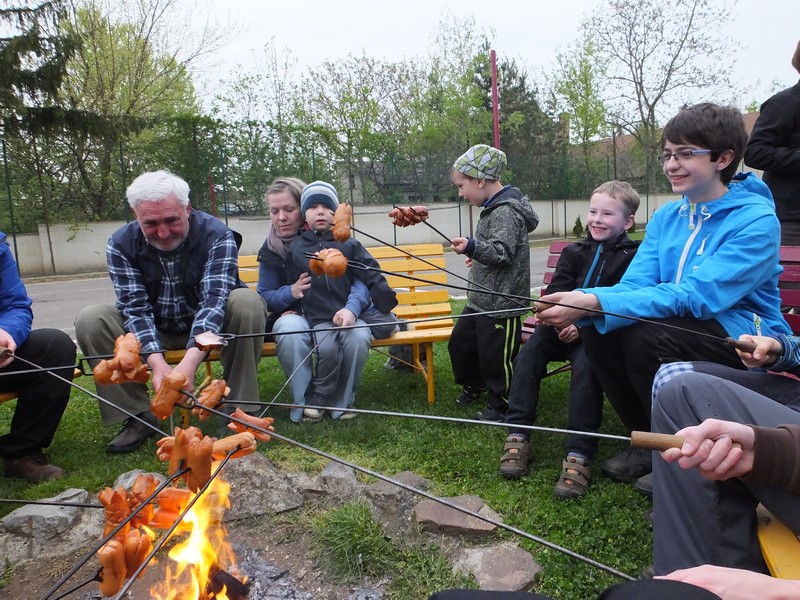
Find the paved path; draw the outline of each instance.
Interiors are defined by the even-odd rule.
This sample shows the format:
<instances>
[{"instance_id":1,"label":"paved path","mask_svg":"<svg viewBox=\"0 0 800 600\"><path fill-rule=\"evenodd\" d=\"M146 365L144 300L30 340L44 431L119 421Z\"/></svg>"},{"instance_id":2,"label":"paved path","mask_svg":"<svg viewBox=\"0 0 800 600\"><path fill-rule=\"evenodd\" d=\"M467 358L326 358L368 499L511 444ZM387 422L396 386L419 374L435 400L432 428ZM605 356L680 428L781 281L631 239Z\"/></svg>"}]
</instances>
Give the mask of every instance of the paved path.
<instances>
[{"instance_id":1,"label":"paved path","mask_svg":"<svg viewBox=\"0 0 800 600\"><path fill-rule=\"evenodd\" d=\"M70 280L42 281L26 284L27 291L33 300L34 327L38 328L49 327L63 330L74 339L74 319L81 310L87 306L100 303L112 304L116 300L109 278L104 276L92 278L79 278ZM541 284L548 251L547 247L531 248L531 285L535 288ZM463 257L448 251L445 255L447 269L466 278L467 272ZM452 295L457 297L466 294L461 290L453 290ZM460 284L456 277L452 283Z\"/></svg>"}]
</instances>

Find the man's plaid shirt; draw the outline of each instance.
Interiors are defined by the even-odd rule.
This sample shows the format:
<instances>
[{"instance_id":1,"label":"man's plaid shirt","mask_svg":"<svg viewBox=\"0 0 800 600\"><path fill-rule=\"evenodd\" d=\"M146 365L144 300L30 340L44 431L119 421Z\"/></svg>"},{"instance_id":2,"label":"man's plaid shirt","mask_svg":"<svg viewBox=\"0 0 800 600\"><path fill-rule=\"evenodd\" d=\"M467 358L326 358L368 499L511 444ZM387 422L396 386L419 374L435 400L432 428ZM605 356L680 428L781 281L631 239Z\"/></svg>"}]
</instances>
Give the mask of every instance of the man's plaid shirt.
<instances>
[{"instance_id":1,"label":"man's plaid shirt","mask_svg":"<svg viewBox=\"0 0 800 600\"><path fill-rule=\"evenodd\" d=\"M229 293L238 286L238 251L232 232L228 232L219 238L209 250L198 292L199 306L190 306L183 292L183 271L181 267L179 252L159 253L164 274L161 283L161 292L154 306L149 301L141 271L132 265L110 238L106 250L109 272L117 297L116 306L125 319L125 329L135 335L142 345L142 353L146 354L162 350L157 331L161 329L174 332L190 331L190 338L186 348L193 346L193 337L205 331L221 333L226 303Z\"/></svg>"}]
</instances>

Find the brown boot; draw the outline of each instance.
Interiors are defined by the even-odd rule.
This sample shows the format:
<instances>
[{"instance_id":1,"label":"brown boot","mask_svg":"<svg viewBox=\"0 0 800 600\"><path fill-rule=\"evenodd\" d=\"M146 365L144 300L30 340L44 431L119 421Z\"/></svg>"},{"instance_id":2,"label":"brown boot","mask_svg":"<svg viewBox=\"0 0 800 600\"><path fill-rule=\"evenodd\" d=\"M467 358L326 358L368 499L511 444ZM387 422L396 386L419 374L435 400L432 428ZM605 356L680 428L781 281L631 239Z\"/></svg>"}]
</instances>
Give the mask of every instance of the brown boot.
<instances>
[{"instance_id":1,"label":"brown boot","mask_svg":"<svg viewBox=\"0 0 800 600\"><path fill-rule=\"evenodd\" d=\"M21 478L33 483L59 478L65 475L65 471L57 466L50 464L47 456L40 452L39 452L12 459L6 459L4 463L4 474L8 477L14 477Z\"/></svg>"}]
</instances>

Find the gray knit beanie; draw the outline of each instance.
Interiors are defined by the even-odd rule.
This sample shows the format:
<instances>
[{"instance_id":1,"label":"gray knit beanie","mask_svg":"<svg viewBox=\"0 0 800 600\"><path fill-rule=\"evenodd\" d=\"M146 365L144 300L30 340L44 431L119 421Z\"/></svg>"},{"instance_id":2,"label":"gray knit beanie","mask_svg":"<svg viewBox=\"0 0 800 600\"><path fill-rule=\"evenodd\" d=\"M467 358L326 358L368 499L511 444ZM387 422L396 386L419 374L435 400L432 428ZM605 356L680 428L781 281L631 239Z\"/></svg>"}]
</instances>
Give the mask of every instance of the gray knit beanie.
<instances>
[{"instance_id":1,"label":"gray knit beanie","mask_svg":"<svg viewBox=\"0 0 800 600\"><path fill-rule=\"evenodd\" d=\"M329 183L322 181L316 181L307 185L303 190L301 196L301 210L304 216L307 210L316 204L323 204L335 212L339 205L338 196L335 188Z\"/></svg>"}]
</instances>

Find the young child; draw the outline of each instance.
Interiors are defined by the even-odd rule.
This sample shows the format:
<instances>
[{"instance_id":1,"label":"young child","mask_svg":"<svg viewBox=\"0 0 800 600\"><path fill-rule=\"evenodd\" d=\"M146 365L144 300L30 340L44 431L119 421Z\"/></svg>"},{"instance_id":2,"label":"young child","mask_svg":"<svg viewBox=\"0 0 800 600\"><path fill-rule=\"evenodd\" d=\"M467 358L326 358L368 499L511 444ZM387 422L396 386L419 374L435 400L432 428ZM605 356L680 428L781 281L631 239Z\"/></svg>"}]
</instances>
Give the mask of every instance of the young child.
<instances>
[{"instance_id":1,"label":"young child","mask_svg":"<svg viewBox=\"0 0 800 600\"><path fill-rule=\"evenodd\" d=\"M353 325L370 325L374 328L393 329L396 318L390 311L397 305L396 295L379 271L348 268L343 277L311 276L310 287L303 292L300 302L303 315L314 331L314 338L316 361L311 383L306 393L305 404L347 409L355 403L354 393L369 352L371 332L369 327L347 328ZM290 244L286 263L289 281L297 281L303 273L311 273L308 256L325 248L338 248L348 261L353 261L378 269L378 264L359 242L352 238L343 243L333 240L332 230L334 213L339 204L336 189L329 183L317 181L305 186L301 196L301 210L304 215L308 229L300 233ZM330 414L335 419L351 419L357 414L334 409ZM306 408L303 413L308 420L319 420L323 416L321 411ZM333 327L343 327L342 331L319 331ZM369 313L369 322L358 318ZM359 280L364 286L355 285ZM362 293L365 286L368 294Z\"/></svg>"},{"instance_id":2,"label":"young child","mask_svg":"<svg viewBox=\"0 0 800 600\"><path fill-rule=\"evenodd\" d=\"M463 386L463 391L456 401L460 404L467 404L477 399L484 388L488 389L487 406L476 414L478 419L489 421L502 421L508 407L507 401L512 372L512 364L520 343L521 329L519 317L530 309L527 301L497 294L517 295L526 298L530 295L530 263L528 235L538 224L538 218L527 198L516 188L501 183L500 177L507 164L505 153L495 148L481 144L472 147L455 161L451 175L461 197L474 206L482 208L474 238L453 238L451 247L457 254L466 254L470 282L466 305L453 330L448 346L455 382ZM496 311L489 315L474 315L486 311Z\"/></svg>"},{"instance_id":3,"label":"young child","mask_svg":"<svg viewBox=\"0 0 800 600\"><path fill-rule=\"evenodd\" d=\"M579 328L572 324L560 329L539 324L514 361L514 370L505 422L509 424L509 433L500 462L500 473L507 478L515 479L526 475L531 454L529 432L514 425L533 425L536 421L540 384L546 373L548 362L569 360L572 365L568 402L568 430L595 432L601 427L603 392L582 347ZM638 193L626 182L608 181L592 192L587 219L587 233L584 239L564 248L556 266L552 281L547 288L548 293L574 290L579 287L608 286L617 284L636 253L639 244L629 239L626 232L633 226L640 201ZM590 464L597 448L597 438L569 436L566 443L566 457L563 461L561 475L554 492L557 497L576 498L584 495L591 480Z\"/></svg>"},{"instance_id":4,"label":"young child","mask_svg":"<svg viewBox=\"0 0 800 600\"><path fill-rule=\"evenodd\" d=\"M781 314L778 289L780 228L769 189L752 173L734 176L743 154L747 137L741 113L737 109L706 103L685 108L668 122L663 130L661 162L674 191L684 197L657 210L648 224L645 239L620 283L609 288L588 288L548 295L541 299L566 304L574 308L543 303L537 305L541 322L562 328L581 319L584 348L606 394L625 425L632 430L650 430L651 389L655 373L662 363L684 360L702 360L743 368L734 349L723 343L723 338L751 334L773 335L790 332ZM651 452L630 449L604 463L603 473L619 481L635 481L651 472ZM681 329L588 312L584 308L662 321ZM651 477L636 484L640 491L651 489Z\"/></svg>"}]
</instances>

